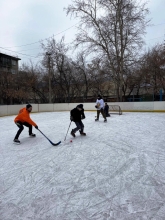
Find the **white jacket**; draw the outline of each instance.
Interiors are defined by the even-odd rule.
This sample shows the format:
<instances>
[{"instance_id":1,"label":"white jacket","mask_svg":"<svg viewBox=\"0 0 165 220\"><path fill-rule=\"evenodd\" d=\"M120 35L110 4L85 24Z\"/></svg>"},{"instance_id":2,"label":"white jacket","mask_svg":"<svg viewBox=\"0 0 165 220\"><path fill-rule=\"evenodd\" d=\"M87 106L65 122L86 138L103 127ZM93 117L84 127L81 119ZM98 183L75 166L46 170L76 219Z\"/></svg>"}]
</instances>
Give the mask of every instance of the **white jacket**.
<instances>
[{"instance_id":1,"label":"white jacket","mask_svg":"<svg viewBox=\"0 0 165 220\"><path fill-rule=\"evenodd\" d=\"M99 107L96 109L100 110L102 107L104 110L104 100L102 99L99 100L98 98L96 101L96 105Z\"/></svg>"}]
</instances>

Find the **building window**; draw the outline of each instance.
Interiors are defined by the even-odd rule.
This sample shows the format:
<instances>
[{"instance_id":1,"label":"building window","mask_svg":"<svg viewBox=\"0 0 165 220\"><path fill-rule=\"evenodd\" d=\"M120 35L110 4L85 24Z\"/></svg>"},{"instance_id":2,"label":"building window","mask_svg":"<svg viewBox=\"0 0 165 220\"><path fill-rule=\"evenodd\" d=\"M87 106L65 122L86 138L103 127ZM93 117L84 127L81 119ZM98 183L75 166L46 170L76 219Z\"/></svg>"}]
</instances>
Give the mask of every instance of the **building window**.
<instances>
[{"instance_id":1,"label":"building window","mask_svg":"<svg viewBox=\"0 0 165 220\"><path fill-rule=\"evenodd\" d=\"M17 72L16 70L12 69L11 68L11 73L14 74L18 73Z\"/></svg>"},{"instance_id":2,"label":"building window","mask_svg":"<svg viewBox=\"0 0 165 220\"><path fill-rule=\"evenodd\" d=\"M16 66L17 63L16 60L12 60L12 66Z\"/></svg>"},{"instance_id":3,"label":"building window","mask_svg":"<svg viewBox=\"0 0 165 220\"><path fill-rule=\"evenodd\" d=\"M3 66L10 66L10 59L6 57L3 57Z\"/></svg>"}]
</instances>

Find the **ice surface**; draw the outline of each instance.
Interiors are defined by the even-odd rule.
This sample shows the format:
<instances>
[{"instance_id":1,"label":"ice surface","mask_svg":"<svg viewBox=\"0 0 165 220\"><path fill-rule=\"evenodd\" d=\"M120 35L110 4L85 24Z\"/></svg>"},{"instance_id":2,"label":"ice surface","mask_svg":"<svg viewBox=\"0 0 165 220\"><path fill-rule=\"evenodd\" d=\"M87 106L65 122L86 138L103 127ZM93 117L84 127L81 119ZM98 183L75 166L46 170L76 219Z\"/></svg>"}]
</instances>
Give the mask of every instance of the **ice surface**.
<instances>
[{"instance_id":1,"label":"ice surface","mask_svg":"<svg viewBox=\"0 0 165 220\"><path fill-rule=\"evenodd\" d=\"M13 139L18 129L13 122L14 116L4 117L0 118L0 220L150 220L165 220L165 114L161 113L125 113L121 116L117 115L113 115L109 118L107 118L108 122L104 124L102 116L98 122L94 122L96 112L85 112L86 118L83 122L85 126L86 137L80 136L78 132L76 133L77 137L73 138L70 134L71 129L75 127L73 121L65 141L64 140L70 121L70 112L54 112L52 113L45 113L31 114L31 118L36 122L42 132L53 142L63 141L60 145L56 147L51 145L47 139L38 131L34 127L33 131L37 136L34 138L28 138L28 130L26 127L20 136L21 145L17 145L13 144Z\"/></svg>"}]
</instances>

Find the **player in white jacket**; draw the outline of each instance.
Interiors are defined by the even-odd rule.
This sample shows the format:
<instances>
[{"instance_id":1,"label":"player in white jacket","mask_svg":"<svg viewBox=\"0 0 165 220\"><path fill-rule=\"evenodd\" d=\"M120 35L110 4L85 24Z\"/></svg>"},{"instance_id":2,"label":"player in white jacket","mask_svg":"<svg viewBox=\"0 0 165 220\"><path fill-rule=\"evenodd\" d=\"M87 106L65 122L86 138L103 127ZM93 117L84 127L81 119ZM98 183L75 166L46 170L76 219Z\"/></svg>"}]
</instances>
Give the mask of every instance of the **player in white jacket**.
<instances>
[{"instance_id":1,"label":"player in white jacket","mask_svg":"<svg viewBox=\"0 0 165 220\"><path fill-rule=\"evenodd\" d=\"M97 121L99 120L99 117L100 113L101 113L104 119L104 122L107 122L106 116L104 112L104 101L100 95L98 95L98 98L97 98L95 107L97 108L97 118L94 120Z\"/></svg>"}]
</instances>

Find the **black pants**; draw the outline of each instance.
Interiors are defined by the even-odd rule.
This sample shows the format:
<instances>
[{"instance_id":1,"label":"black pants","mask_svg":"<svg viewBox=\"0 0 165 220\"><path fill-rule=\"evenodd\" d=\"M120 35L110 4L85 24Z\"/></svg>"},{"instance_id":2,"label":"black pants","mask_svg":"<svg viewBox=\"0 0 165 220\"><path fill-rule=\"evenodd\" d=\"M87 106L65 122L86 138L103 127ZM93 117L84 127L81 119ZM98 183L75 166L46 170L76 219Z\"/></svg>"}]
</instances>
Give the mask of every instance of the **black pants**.
<instances>
[{"instance_id":1,"label":"black pants","mask_svg":"<svg viewBox=\"0 0 165 220\"><path fill-rule=\"evenodd\" d=\"M99 109L101 110L97 110L97 118L99 121L99 118L100 112L105 120L106 118L106 116L103 109Z\"/></svg>"},{"instance_id":2,"label":"black pants","mask_svg":"<svg viewBox=\"0 0 165 220\"><path fill-rule=\"evenodd\" d=\"M26 122L23 123L18 121L16 125L19 127L19 131L18 129L16 136L15 135L15 139L18 139L20 134L21 134L22 130L23 132L24 126L25 126L29 128L29 135L33 134L32 133L32 125Z\"/></svg>"},{"instance_id":3,"label":"black pants","mask_svg":"<svg viewBox=\"0 0 165 220\"><path fill-rule=\"evenodd\" d=\"M76 126L77 127L73 129L74 134L75 133L79 130L81 132L83 132L84 128L84 123L83 125L82 121L78 121L80 122L75 122Z\"/></svg>"},{"instance_id":4,"label":"black pants","mask_svg":"<svg viewBox=\"0 0 165 220\"><path fill-rule=\"evenodd\" d=\"M104 113L106 117L110 117L110 115L108 111L106 110L104 110Z\"/></svg>"}]
</instances>

